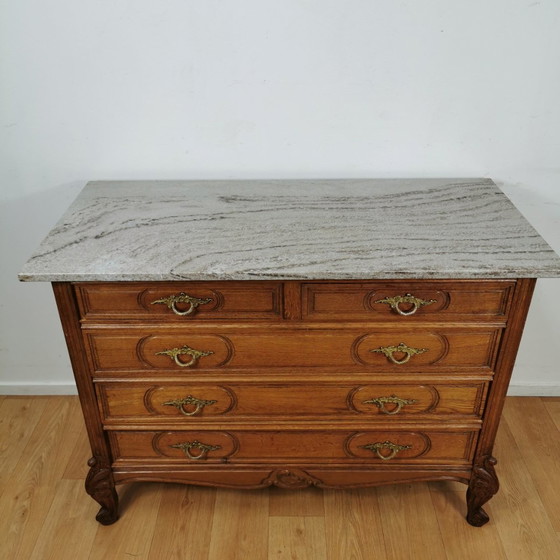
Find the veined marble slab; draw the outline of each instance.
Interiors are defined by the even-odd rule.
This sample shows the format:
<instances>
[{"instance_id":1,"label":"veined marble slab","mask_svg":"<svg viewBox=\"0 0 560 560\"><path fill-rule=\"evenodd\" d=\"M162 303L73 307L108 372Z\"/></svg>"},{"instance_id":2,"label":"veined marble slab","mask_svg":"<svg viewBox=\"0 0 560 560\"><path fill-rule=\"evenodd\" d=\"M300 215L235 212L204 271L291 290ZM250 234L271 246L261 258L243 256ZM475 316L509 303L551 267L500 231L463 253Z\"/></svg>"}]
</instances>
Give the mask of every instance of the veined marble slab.
<instances>
[{"instance_id":1,"label":"veined marble slab","mask_svg":"<svg viewBox=\"0 0 560 560\"><path fill-rule=\"evenodd\" d=\"M27 281L151 281L176 280L338 279L560 277L560 259L490 179L367 180L159 181L90 182L26 264L18 278Z\"/></svg>"}]
</instances>

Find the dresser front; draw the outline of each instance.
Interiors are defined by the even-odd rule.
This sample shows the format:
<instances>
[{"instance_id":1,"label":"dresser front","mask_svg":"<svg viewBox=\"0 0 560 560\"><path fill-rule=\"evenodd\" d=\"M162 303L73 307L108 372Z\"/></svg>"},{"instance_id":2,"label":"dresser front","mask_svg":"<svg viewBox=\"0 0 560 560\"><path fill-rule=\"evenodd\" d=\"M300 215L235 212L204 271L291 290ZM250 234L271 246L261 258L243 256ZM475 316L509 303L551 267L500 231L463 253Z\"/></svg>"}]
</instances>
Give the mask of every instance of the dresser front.
<instances>
[{"instance_id":1,"label":"dresser front","mask_svg":"<svg viewBox=\"0 0 560 560\"><path fill-rule=\"evenodd\" d=\"M86 418L108 453L106 468L117 483L141 479L251 488L275 485L283 487L356 487L403 481L453 479L469 483L481 444L489 398L508 344L508 331L528 281L504 280L321 281L143 282L56 283L55 290L63 319L77 323L75 347L82 349L83 367L75 367ZM492 406L499 408L503 389Z\"/></svg>"}]
</instances>

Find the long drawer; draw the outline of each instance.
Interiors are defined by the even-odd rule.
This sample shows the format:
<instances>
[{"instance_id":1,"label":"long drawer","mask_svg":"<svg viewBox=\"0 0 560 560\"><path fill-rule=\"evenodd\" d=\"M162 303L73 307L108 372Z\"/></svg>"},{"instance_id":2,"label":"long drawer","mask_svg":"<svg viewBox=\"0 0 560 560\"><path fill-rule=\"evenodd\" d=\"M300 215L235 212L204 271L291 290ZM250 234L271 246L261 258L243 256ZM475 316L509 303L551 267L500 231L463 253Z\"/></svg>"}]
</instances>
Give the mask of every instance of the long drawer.
<instances>
[{"instance_id":1,"label":"long drawer","mask_svg":"<svg viewBox=\"0 0 560 560\"><path fill-rule=\"evenodd\" d=\"M234 429L226 431L198 430L176 431L109 431L114 462L152 461L159 463L195 464L220 463L240 464L245 463L310 463L315 461L324 463L399 464L466 464L471 460L476 442L477 431L469 428L449 430L435 428L421 431L399 430L374 430L354 431L333 429L329 430L246 430Z\"/></svg>"},{"instance_id":2,"label":"long drawer","mask_svg":"<svg viewBox=\"0 0 560 560\"><path fill-rule=\"evenodd\" d=\"M153 384L133 382L105 382L97 384L98 399L105 422L137 421L142 422L161 422L178 421L186 426L200 420L219 420L225 417L233 420L282 418L295 420L307 418L334 417L347 420L362 419L382 420L403 418L432 419L437 418L446 419L452 416L480 417L487 388L487 382L425 384L378 384L274 383L240 383L216 384L199 382L186 384L167 383Z\"/></svg>"},{"instance_id":3,"label":"long drawer","mask_svg":"<svg viewBox=\"0 0 560 560\"><path fill-rule=\"evenodd\" d=\"M343 368L356 371L389 371L407 373L425 370L444 371L456 368L492 369L502 329L461 326L414 329L390 327L379 330L347 329L316 329L310 328L276 329L234 328L217 331L183 328L168 328L93 329L84 331L94 372L136 370L160 370L182 372L187 375L192 371L219 369L258 369L269 372L276 368Z\"/></svg>"}]
</instances>

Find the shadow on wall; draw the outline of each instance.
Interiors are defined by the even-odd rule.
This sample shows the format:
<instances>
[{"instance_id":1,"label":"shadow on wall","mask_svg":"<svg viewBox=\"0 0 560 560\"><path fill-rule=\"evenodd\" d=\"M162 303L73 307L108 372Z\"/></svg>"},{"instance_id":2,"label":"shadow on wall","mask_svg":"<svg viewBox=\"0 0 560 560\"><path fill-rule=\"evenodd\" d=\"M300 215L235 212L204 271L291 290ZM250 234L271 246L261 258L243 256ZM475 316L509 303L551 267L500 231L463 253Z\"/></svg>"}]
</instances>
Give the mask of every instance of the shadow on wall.
<instances>
[{"instance_id":1,"label":"shadow on wall","mask_svg":"<svg viewBox=\"0 0 560 560\"><path fill-rule=\"evenodd\" d=\"M558 366L550 349L558 346L558 332L560 332L560 301L557 296L560 283L560 279L543 279L538 280L513 374L509 393L519 395L560 395L560 382L558 378ZM539 191L525 183L497 183L522 213L556 252L560 255L560 198L557 191L558 173L534 177L532 184L539 184Z\"/></svg>"},{"instance_id":2,"label":"shadow on wall","mask_svg":"<svg viewBox=\"0 0 560 560\"><path fill-rule=\"evenodd\" d=\"M541 235L558 254L560 254L560 198L557 187L560 176L554 174L541 180L535 178L535 184L541 184L539 191L523 183L503 183L496 181L497 184Z\"/></svg>"},{"instance_id":3,"label":"shadow on wall","mask_svg":"<svg viewBox=\"0 0 560 560\"><path fill-rule=\"evenodd\" d=\"M18 272L79 192L87 181L76 181L31 194L0 202L0 251L2 264L0 271L0 393L24 393L33 392L36 385L52 385L52 393L61 392L57 385L66 387L63 392L72 391L73 378L51 288L48 283L22 283L17 279Z\"/></svg>"}]
</instances>

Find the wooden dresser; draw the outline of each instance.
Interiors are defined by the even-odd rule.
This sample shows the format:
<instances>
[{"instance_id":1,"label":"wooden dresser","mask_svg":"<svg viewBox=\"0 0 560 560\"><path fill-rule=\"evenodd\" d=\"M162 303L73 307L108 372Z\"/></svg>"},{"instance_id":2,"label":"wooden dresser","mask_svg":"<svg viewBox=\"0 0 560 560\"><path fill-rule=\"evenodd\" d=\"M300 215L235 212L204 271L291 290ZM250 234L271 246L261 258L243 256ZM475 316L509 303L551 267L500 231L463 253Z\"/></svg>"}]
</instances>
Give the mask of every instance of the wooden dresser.
<instances>
[{"instance_id":1,"label":"wooden dresser","mask_svg":"<svg viewBox=\"0 0 560 560\"><path fill-rule=\"evenodd\" d=\"M118 519L116 484L135 481L164 481L255 489L275 485L288 489L309 486L351 488L390 483L449 479L467 483L468 523L479 527L489 520L481 506L498 490L492 447L536 277L560 275L560 260L489 179L439 179L431 180L120 182L90 183L25 266L21 280L52 281L93 452L85 490L102 506L96 520L107 525Z\"/></svg>"}]
</instances>

